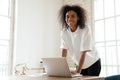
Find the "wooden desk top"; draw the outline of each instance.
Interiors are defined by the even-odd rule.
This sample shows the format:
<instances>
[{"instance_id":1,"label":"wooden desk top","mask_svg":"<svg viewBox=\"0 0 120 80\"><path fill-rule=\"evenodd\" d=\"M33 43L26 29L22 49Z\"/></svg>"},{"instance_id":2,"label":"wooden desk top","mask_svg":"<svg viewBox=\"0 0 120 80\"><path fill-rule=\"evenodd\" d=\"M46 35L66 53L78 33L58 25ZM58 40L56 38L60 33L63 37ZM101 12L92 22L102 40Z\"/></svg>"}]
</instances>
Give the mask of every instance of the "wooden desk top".
<instances>
[{"instance_id":1,"label":"wooden desk top","mask_svg":"<svg viewBox=\"0 0 120 80\"><path fill-rule=\"evenodd\" d=\"M52 77L44 76L32 76L28 75L30 76L26 75L21 75L23 76L18 76L4 77L0 77L0 80L104 80L104 78L102 77L89 76L85 76L72 78L56 77Z\"/></svg>"}]
</instances>

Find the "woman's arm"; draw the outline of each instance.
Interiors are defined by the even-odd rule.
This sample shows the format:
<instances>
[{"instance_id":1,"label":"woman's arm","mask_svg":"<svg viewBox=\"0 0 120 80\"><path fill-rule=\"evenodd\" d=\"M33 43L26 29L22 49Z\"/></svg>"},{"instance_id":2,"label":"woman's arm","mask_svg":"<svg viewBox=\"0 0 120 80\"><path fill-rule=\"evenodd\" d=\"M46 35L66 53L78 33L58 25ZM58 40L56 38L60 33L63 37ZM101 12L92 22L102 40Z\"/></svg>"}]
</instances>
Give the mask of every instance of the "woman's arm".
<instances>
[{"instance_id":1,"label":"woman's arm","mask_svg":"<svg viewBox=\"0 0 120 80\"><path fill-rule=\"evenodd\" d=\"M80 73L83 65L84 63L85 58L86 54L87 51L84 51L80 54L82 54L80 59L79 64L77 70L73 71L75 70L71 71L72 74Z\"/></svg>"},{"instance_id":2,"label":"woman's arm","mask_svg":"<svg viewBox=\"0 0 120 80\"><path fill-rule=\"evenodd\" d=\"M67 55L67 49L62 49L62 57L66 57Z\"/></svg>"},{"instance_id":3,"label":"woman's arm","mask_svg":"<svg viewBox=\"0 0 120 80\"><path fill-rule=\"evenodd\" d=\"M83 51L80 59L79 64L77 71L77 73L80 73L85 60L86 52L88 51Z\"/></svg>"},{"instance_id":4,"label":"woman's arm","mask_svg":"<svg viewBox=\"0 0 120 80\"><path fill-rule=\"evenodd\" d=\"M71 71L72 74L80 73L82 69L83 63L84 65L85 57L87 52L91 50L86 50L88 51L84 51L80 54L82 54L79 62L78 69L74 71Z\"/></svg>"},{"instance_id":5,"label":"woman's arm","mask_svg":"<svg viewBox=\"0 0 120 80\"><path fill-rule=\"evenodd\" d=\"M92 50L87 50L85 51L84 51L80 54L82 54L80 59L79 64L77 71L77 73L80 73L85 60L86 53L91 51Z\"/></svg>"}]
</instances>

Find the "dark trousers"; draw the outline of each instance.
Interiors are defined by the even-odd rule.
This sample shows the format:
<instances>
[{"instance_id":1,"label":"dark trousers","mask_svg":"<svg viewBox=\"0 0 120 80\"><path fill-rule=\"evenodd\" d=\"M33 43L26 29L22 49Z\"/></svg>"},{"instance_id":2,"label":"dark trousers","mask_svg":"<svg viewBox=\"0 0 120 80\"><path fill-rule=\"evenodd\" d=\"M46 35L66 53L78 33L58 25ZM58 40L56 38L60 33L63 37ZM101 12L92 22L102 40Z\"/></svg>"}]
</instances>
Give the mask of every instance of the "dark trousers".
<instances>
[{"instance_id":1,"label":"dark trousers","mask_svg":"<svg viewBox=\"0 0 120 80\"><path fill-rule=\"evenodd\" d=\"M99 58L99 60L94 63L94 64L89 67L85 69L82 69L81 73L82 75L95 76L99 76L101 69L101 60Z\"/></svg>"}]
</instances>

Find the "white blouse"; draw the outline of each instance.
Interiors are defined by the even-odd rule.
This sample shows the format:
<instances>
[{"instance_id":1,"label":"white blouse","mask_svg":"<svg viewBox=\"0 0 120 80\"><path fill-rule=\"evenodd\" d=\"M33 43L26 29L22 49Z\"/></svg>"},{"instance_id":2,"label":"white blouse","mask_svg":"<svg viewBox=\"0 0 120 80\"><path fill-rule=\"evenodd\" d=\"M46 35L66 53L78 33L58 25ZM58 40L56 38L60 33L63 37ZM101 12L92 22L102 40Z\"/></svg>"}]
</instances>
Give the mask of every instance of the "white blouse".
<instances>
[{"instance_id":1,"label":"white blouse","mask_svg":"<svg viewBox=\"0 0 120 80\"><path fill-rule=\"evenodd\" d=\"M61 48L67 49L67 51L74 62L78 65L81 57L81 53L82 51L91 50L90 52L87 52L85 59L85 61L83 65L82 69L88 68L89 67L96 62L99 58L99 56L94 46L93 47L92 35L91 37L91 32L90 28L86 26L84 29L80 29L78 26L75 32L71 32L70 28L66 29L63 29L61 32Z\"/></svg>"}]
</instances>

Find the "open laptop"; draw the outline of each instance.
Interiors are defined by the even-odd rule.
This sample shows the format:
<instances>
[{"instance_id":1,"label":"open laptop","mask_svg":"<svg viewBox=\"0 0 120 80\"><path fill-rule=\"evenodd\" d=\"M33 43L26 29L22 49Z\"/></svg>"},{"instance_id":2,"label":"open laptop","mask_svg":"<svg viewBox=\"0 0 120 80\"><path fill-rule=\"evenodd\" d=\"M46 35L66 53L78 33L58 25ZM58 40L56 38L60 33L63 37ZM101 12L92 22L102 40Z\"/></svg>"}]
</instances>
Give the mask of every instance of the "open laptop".
<instances>
[{"instance_id":1,"label":"open laptop","mask_svg":"<svg viewBox=\"0 0 120 80\"><path fill-rule=\"evenodd\" d=\"M46 72L48 76L55 76L68 77L79 77L82 75L78 74L73 74L75 75L71 74L68 64L67 65L67 61L66 58L60 57L62 58L42 58L44 67L45 67Z\"/></svg>"}]
</instances>

